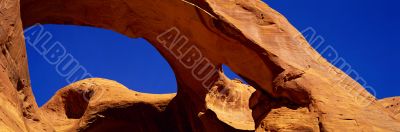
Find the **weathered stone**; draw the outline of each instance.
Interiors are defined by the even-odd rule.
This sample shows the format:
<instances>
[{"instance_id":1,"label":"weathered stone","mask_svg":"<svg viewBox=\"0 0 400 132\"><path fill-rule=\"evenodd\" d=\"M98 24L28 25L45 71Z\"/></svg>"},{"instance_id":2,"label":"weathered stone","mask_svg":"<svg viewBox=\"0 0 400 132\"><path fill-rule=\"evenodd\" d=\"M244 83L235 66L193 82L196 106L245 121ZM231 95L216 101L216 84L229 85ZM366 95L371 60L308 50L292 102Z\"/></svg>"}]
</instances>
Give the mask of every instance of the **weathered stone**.
<instances>
[{"instance_id":1,"label":"weathered stone","mask_svg":"<svg viewBox=\"0 0 400 132\"><path fill-rule=\"evenodd\" d=\"M0 48L2 52L0 56L0 131L106 131L110 130L133 131L287 131L400 131L400 124L393 111L386 109L387 104L379 102L358 83L321 57L283 16L259 0L154 0L150 1L142 0L11 0L0 0ZM162 95L145 94L132 91L113 81L101 79L90 79L77 82L62 89L48 102L41 109L37 106L31 89L27 63L23 30L37 23L81 25L109 29L133 38L142 37L149 41L168 61L175 72L178 84L178 93ZM223 63L246 80L251 86L226 78L221 69ZM37 38L25 38L32 40Z\"/></svg>"}]
</instances>

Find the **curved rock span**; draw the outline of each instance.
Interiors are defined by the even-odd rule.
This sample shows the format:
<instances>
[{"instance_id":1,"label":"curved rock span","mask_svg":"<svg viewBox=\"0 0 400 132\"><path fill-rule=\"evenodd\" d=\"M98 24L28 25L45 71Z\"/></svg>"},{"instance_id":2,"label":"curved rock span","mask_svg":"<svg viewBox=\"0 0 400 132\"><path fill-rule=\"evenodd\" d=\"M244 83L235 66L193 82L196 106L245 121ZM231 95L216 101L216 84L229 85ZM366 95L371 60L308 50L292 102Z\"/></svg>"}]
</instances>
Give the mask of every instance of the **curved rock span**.
<instances>
[{"instance_id":1,"label":"curved rock span","mask_svg":"<svg viewBox=\"0 0 400 132\"><path fill-rule=\"evenodd\" d=\"M284 17L261 1L255 0L129 0L0 0L0 47L2 52L0 56L0 131L146 131L396 131L400 130L397 97L379 101L354 80L322 58ZM63 88L48 102L41 109L37 105L31 89L27 63L23 30L36 24L61 24L89 26L112 30L133 38L144 37L166 58L176 74L178 86L178 93L161 95L138 93L110 80L95 78L79 81ZM48 51L57 50L44 48L52 43L37 43L46 39L46 34L42 32L33 32L26 37L27 44L41 46L48 56L59 57L56 53ZM224 63L245 80L249 85L236 80L229 80L220 69ZM83 79L83 75L74 79Z\"/></svg>"}]
</instances>

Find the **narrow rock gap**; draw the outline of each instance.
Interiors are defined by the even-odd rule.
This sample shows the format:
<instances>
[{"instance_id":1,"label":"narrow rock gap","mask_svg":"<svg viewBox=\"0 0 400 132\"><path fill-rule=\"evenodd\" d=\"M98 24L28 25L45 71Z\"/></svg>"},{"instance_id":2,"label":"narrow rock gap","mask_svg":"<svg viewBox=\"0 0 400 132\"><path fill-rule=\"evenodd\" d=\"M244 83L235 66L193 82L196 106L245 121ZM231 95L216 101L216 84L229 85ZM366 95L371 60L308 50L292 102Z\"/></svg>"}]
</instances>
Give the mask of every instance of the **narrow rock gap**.
<instances>
[{"instance_id":1,"label":"narrow rock gap","mask_svg":"<svg viewBox=\"0 0 400 132\"><path fill-rule=\"evenodd\" d=\"M248 83L239 75L234 72L226 65L222 65L222 69L225 75L231 79L232 80L238 80L242 82L243 83L248 85Z\"/></svg>"}]
</instances>

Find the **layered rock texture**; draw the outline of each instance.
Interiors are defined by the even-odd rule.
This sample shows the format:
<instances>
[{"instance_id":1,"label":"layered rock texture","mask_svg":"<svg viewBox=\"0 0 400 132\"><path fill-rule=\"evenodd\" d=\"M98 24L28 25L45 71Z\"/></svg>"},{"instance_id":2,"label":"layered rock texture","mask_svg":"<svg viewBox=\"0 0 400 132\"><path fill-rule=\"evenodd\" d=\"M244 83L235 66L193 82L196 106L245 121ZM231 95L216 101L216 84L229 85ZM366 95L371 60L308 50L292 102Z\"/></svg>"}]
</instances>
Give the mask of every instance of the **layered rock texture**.
<instances>
[{"instance_id":1,"label":"layered rock texture","mask_svg":"<svg viewBox=\"0 0 400 132\"><path fill-rule=\"evenodd\" d=\"M259 0L96 0L0 0L0 7L0 91L0 131L13 131L17 132L34 131L207 131L400 131L398 99L392 98L379 101L354 80L322 58L306 41L294 27L280 14ZM151 42L168 61L175 73L178 85L178 94L155 95L132 91L114 81L96 78L79 81L63 88L40 109L36 103L30 84L23 30L36 24L61 24L90 26L112 30L133 38L142 37ZM224 64L246 80L249 85L237 80L229 80L220 68ZM40 33L36 33L37 38L30 38L26 41L40 40Z\"/></svg>"}]
</instances>

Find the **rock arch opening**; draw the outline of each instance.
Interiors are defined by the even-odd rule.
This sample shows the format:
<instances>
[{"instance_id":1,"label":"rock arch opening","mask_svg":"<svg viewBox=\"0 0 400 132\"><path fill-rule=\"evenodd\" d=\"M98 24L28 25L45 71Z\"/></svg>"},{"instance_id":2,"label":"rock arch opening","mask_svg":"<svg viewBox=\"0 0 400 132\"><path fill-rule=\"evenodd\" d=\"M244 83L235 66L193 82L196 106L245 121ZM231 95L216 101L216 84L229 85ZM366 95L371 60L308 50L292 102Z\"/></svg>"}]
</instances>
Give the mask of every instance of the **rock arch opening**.
<instances>
[{"instance_id":1,"label":"rock arch opening","mask_svg":"<svg viewBox=\"0 0 400 132\"><path fill-rule=\"evenodd\" d=\"M55 25L35 25L25 30L29 66L32 88L39 106L41 106L52 97L57 90L70 84L83 79L97 77L110 79L118 82L133 90L140 92L161 94L168 93L175 93L177 90L176 80L173 71L166 60L161 56L155 48L144 39L131 39L111 31L96 28L79 26Z\"/></svg>"}]
</instances>

